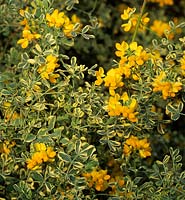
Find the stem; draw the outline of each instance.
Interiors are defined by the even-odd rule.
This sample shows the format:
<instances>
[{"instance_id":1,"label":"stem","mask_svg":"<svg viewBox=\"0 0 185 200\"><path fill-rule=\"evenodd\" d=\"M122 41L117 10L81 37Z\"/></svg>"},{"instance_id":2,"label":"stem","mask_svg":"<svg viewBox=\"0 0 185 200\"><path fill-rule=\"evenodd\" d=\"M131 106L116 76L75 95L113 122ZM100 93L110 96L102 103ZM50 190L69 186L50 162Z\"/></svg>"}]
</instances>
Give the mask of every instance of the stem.
<instances>
[{"instance_id":1,"label":"stem","mask_svg":"<svg viewBox=\"0 0 185 200\"><path fill-rule=\"evenodd\" d=\"M143 13L144 13L145 5L146 7L147 0L144 0L143 3L142 7L141 8L140 14L137 21L136 28L133 35L132 40L133 43L135 39L140 25Z\"/></svg>"}]
</instances>

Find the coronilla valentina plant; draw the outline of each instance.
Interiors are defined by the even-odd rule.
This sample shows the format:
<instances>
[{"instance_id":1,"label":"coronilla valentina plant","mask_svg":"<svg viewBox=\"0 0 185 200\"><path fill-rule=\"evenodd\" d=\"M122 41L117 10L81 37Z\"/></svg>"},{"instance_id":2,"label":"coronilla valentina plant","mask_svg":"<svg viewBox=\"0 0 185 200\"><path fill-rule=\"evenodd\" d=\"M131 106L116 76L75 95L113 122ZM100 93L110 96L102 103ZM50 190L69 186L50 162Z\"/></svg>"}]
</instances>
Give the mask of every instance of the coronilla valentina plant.
<instances>
[{"instance_id":1,"label":"coronilla valentina plant","mask_svg":"<svg viewBox=\"0 0 185 200\"><path fill-rule=\"evenodd\" d=\"M91 1L57 0L9 1L0 1L0 66L0 195L1 199L22 200L40 199L53 200L101 200L170 199L179 200L184 199L184 180L185 176L183 162L184 137L183 132L184 121L185 83L185 55L184 20L181 11L185 8L182 0L177 4L173 1L115 1Z\"/></svg>"}]
</instances>

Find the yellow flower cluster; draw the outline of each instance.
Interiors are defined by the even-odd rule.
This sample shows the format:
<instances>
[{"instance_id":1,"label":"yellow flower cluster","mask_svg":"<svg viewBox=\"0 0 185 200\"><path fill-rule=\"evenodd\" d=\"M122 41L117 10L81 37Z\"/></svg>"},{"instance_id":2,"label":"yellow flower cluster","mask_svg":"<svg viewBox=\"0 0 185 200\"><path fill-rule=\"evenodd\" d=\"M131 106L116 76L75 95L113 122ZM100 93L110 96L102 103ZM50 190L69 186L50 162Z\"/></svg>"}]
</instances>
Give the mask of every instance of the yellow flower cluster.
<instances>
[{"instance_id":1,"label":"yellow flower cluster","mask_svg":"<svg viewBox=\"0 0 185 200\"><path fill-rule=\"evenodd\" d=\"M145 158L151 156L151 148L149 142L148 143L147 139L140 139L140 140L135 136L132 135L132 136L125 141L123 149L123 152L125 156L130 156L130 154L134 151L139 151L139 154L141 158Z\"/></svg>"},{"instance_id":2,"label":"yellow flower cluster","mask_svg":"<svg viewBox=\"0 0 185 200\"><path fill-rule=\"evenodd\" d=\"M175 34L179 34L183 31L182 30L181 28L178 28L172 31L171 26L170 28L169 23L164 22L160 20L154 20L153 24L150 27L150 29L154 32L160 37L166 36L167 38L171 40L172 39L174 38ZM177 18L174 18L173 20L174 24L177 24L178 22Z\"/></svg>"},{"instance_id":3,"label":"yellow flower cluster","mask_svg":"<svg viewBox=\"0 0 185 200\"><path fill-rule=\"evenodd\" d=\"M59 64L57 64L58 59L56 58L58 57L56 57L51 54L47 56L46 59L46 63L43 65L39 66L38 70L37 71L41 76L42 79L46 79L50 81L52 83L56 83L56 78L57 78L61 75L54 73L54 71L58 66L59 68Z\"/></svg>"},{"instance_id":4,"label":"yellow flower cluster","mask_svg":"<svg viewBox=\"0 0 185 200\"><path fill-rule=\"evenodd\" d=\"M129 98L127 93L125 91L121 97L120 96L119 94L115 94L115 96L111 96L109 99L108 104L106 107L106 108L108 111L109 116L118 116L122 115L124 119L127 119L132 122L137 122L138 120L136 116L139 113L135 111L137 107L137 103L136 99L132 98ZM122 100L122 104L121 102Z\"/></svg>"},{"instance_id":5,"label":"yellow flower cluster","mask_svg":"<svg viewBox=\"0 0 185 200\"><path fill-rule=\"evenodd\" d=\"M158 36L162 37L165 33L165 31L170 31L170 27L168 23L164 22L163 22L160 20L154 20L153 25L150 27L152 31L154 31Z\"/></svg>"},{"instance_id":6,"label":"yellow flower cluster","mask_svg":"<svg viewBox=\"0 0 185 200\"><path fill-rule=\"evenodd\" d=\"M113 68L108 71L106 77L104 74L104 70L101 66L99 69L99 71L96 71L96 76L97 80L95 81L95 85L101 85L103 82L104 80L105 84L103 84L107 87L109 87L109 91L110 95L114 96L115 94L115 89L119 88L117 87L121 87L125 84L122 81L122 74L120 70L118 69L120 68L114 68L113 70Z\"/></svg>"},{"instance_id":7,"label":"yellow flower cluster","mask_svg":"<svg viewBox=\"0 0 185 200\"><path fill-rule=\"evenodd\" d=\"M152 84L153 88L154 86L153 91L156 92L161 91L162 93L163 99L165 100L169 97L175 97L176 93L182 89L182 83L180 82L172 82L167 80L166 73L163 71L161 71L159 75L155 78L153 83Z\"/></svg>"},{"instance_id":8,"label":"yellow flower cluster","mask_svg":"<svg viewBox=\"0 0 185 200\"><path fill-rule=\"evenodd\" d=\"M115 51L116 56L120 57L119 66L118 68L111 69L107 72L107 76L105 77L103 68L99 67L101 68L96 73L97 80L95 82L96 85L100 85L104 82L105 82L105 86L109 87L109 91L111 95L115 95L115 89L119 87L121 87L125 84L122 81L122 77L124 74L125 78L130 78L131 74L134 80L138 80L139 79L139 75L137 71L138 67L144 64L149 58L149 54L144 50L142 46L138 45L137 42L131 42L130 44L126 43L128 42L122 41L122 43L116 43L116 53Z\"/></svg>"},{"instance_id":9,"label":"yellow flower cluster","mask_svg":"<svg viewBox=\"0 0 185 200\"><path fill-rule=\"evenodd\" d=\"M108 184L108 180L110 179L110 175L107 174L107 170L98 170L94 169L92 172L88 173L83 173L82 176L86 178L89 187L92 188L94 187L97 191L103 191L107 189L109 185Z\"/></svg>"},{"instance_id":10,"label":"yellow flower cluster","mask_svg":"<svg viewBox=\"0 0 185 200\"><path fill-rule=\"evenodd\" d=\"M31 30L31 29L26 18L23 18L25 19L21 21L20 24L26 26L23 28L22 37L24 38L19 39L17 42L17 44L20 44L23 49L27 48L29 44L30 43L36 39L38 39L42 36L41 35L36 33L32 31ZM26 10L24 12L24 10L20 10L20 15L24 17L25 13L25 12L26 11L28 11L27 7ZM33 25L34 27L34 24Z\"/></svg>"},{"instance_id":11,"label":"yellow flower cluster","mask_svg":"<svg viewBox=\"0 0 185 200\"><path fill-rule=\"evenodd\" d=\"M97 80L95 81L95 85L101 85L104 81L104 86L108 87L109 89L109 94L111 95L108 101L108 105L106 107L107 111L110 116L117 116L122 115L124 119L127 119L132 122L136 122L138 121L135 115L139 114L135 111L137 107L137 103L136 99L132 98L129 98L127 93L125 92L121 95L117 94L115 90L118 88L122 88L124 85L123 78L131 78L135 80L135 81L139 79L140 77L139 70L138 70L140 66L144 65L146 61L148 61L151 56L143 49L143 47L138 45L137 42L132 42L129 44L124 41L120 44L121 43L116 43L116 49L117 49L115 53L120 59L119 63L117 68L113 68L108 71L106 75L105 76L104 71L102 67L99 68L99 71L96 71L96 76Z\"/></svg>"},{"instance_id":12,"label":"yellow flower cluster","mask_svg":"<svg viewBox=\"0 0 185 200\"><path fill-rule=\"evenodd\" d=\"M151 2L157 3L162 7L166 5L173 5L174 3L174 1L172 0L148 0Z\"/></svg>"},{"instance_id":13,"label":"yellow flower cluster","mask_svg":"<svg viewBox=\"0 0 185 200\"><path fill-rule=\"evenodd\" d=\"M4 154L3 153L7 155L10 153L12 147L14 147L16 143L14 142L16 141L11 141L11 142L6 140L0 143L0 154Z\"/></svg>"},{"instance_id":14,"label":"yellow flower cluster","mask_svg":"<svg viewBox=\"0 0 185 200\"><path fill-rule=\"evenodd\" d=\"M116 56L120 57L119 66L118 70L119 69L121 74L125 75L126 78L129 78L132 74L132 78L135 80L138 80L139 78L139 74L137 71L138 67L144 64L149 58L149 54L144 50L142 46L138 45L137 42L132 42L129 44L124 41L121 42L123 43L116 43L116 53L115 51Z\"/></svg>"},{"instance_id":15,"label":"yellow flower cluster","mask_svg":"<svg viewBox=\"0 0 185 200\"><path fill-rule=\"evenodd\" d=\"M121 71L117 68L113 69L114 68L110 69L107 73L106 77L104 79L104 85L107 87L109 87L109 91L110 95L114 96L115 94L115 89L119 88L117 87L121 87L125 84L122 81L122 73L119 72Z\"/></svg>"},{"instance_id":16,"label":"yellow flower cluster","mask_svg":"<svg viewBox=\"0 0 185 200\"><path fill-rule=\"evenodd\" d=\"M50 27L62 28L63 32L66 35L64 36L70 37L72 36L71 33L73 30L74 26L76 23L80 23L80 19L74 14L71 18L71 21L68 16L66 16L64 12L59 12L59 10L57 9L55 9L52 14L48 14L47 12L46 17L47 22ZM80 25L79 30L81 26L82 25Z\"/></svg>"},{"instance_id":17,"label":"yellow flower cluster","mask_svg":"<svg viewBox=\"0 0 185 200\"><path fill-rule=\"evenodd\" d=\"M33 33L29 30L23 30L22 36L23 38L18 40L17 43L18 44L20 44L22 48L27 48L30 42L31 42L35 39L37 39L41 37L41 35L39 34Z\"/></svg>"},{"instance_id":18,"label":"yellow flower cluster","mask_svg":"<svg viewBox=\"0 0 185 200\"><path fill-rule=\"evenodd\" d=\"M35 151L32 156L30 160L29 158L27 161L27 168L31 170L35 170L40 168L42 163L47 162L53 162L54 160L55 155L56 157L56 153L55 150L54 152L52 147L48 147L43 143L35 143L34 145L34 149Z\"/></svg>"},{"instance_id":19,"label":"yellow flower cluster","mask_svg":"<svg viewBox=\"0 0 185 200\"><path fill-rule=\"evenodd\" d=\"M128 7L128 8L123 11L125 12L121 15L121 19L124 20L128 20L128 22L124 24L122 24L122 26L125 32L127 32L131 30L134 30L136 28L137 22L140 16L138 15L140 14L134 14L135 12L135 8L132 8ZM146 26L150 20L147 16L148 14L146 13L141 17L140 22L139 28L144 31Z\"/></svg>"}]
</instances>

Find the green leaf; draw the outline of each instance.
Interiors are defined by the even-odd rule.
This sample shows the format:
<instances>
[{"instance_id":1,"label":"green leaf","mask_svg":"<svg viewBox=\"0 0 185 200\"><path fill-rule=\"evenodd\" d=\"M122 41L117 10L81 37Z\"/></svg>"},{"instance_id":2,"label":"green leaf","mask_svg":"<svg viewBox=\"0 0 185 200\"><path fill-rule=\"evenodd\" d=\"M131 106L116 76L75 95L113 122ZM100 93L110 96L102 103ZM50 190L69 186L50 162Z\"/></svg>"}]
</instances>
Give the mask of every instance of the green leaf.
<instances>
[{"instance_id":1,"label":"green leaf","mask_svg":"<svg viewBox=\"0 0 185 200\"><path fill-rule=\"evenodd\" d=\"M43 56L39 55L37 58L38 63L43 64L47 61L46 60Z\"/></svg>"},{"instance_id":2,"label":"green leaf","mask_svg":"<svg viewBox=\"0 0 185 200\"><path fill-rule=\"evenodd\" d=\"M80 25L80 23L75 23L74 28L73 26L73 31L77 31L79 29Z\"/></svg>"},{"instance_id":3,"label":"green leaf","mask_svg":"<svg viewBox=\"0 0 185 200\"><path fill-rule=\"evenodd\" d=\"M178 105L178 110L180 113L183 109L183 105L184 106L183 102L180 101Z\"/></svg>"},{"instance_id":4,"label":"green leaf","mask_svg":"<svg viewBox=\"0 0 185 200\"><path fill-rule=\"evenodd\" d=\"M75 143L75 150L76 154L79 154L81 149L81 141L79 140L78 139Z\"/></svg>"},{"instance_id":5,"label":"green leaf","mask_svg":"<svg viewBox=\"0 0 185 200\"><path fill-rule=\"evenodd\" d=\"M165 155L165 157L163 159L163 164L167 164L169 162L170 156L169 155Z\"/></svg>"},{"instance_id":6,"label":"green leaf","mask_svg":"<svg viewBox=\"0 0 185 200\"><path fill-rule=\"evenodd\" d=\"M51 33L47 33L45 36L45 37L47 41L50 45L54 45L56 42L52 34Z\"/></svg>"},{"instance_id":7,"label":"green leaf","mask_svg":"<svg viewBox=\"0 0 185 200\"><path fill-rule=\"evenodd\" d=\"M185 179L185 171L181 172L179 179L180 178L181 179Z\"/></svg>"},{"instance_id":8,"label":"green leaf","mask_svg":"<svg viewBox=\"0 0 185 200\"><path fill-rule=\"evenodd\" d=\"M175 113L171 114L171 119L174 121L178 120L180 118L180 114L178 113Z\"/></svg>"},{"instance_id":9,"label":"green leaf","mask_svg":"<svg viewBox=\"0 0 185 200\"><path fill-rule=\"evenodd\" d=\"M64 131L64 127L62 126L63 127L55 128L53 133L49 135L51 136L49 137L53 137L51 138L55 139L59 140L61 137L61 133L63 129Z\"/></svg>"},{"instance_id":10,"label":"green leaf","mask_svg":"<svg viewBox=\"0 0 185 200\"><path fill-rule=\"evenodd\" d=\"M49 131L53 129L54 129L55 124L56 120L56 116L49 116L48 119L48 129L47 130Z\"/></svg>"},{"instance_id":11,"label":"green leaf","mask_svg":"<svg viewBox=\"0 0 185 200\"><path fill-rule=\"evenodd\" d=\"M27 62L20 62L18 65L19 68L23 68L24 69L29 67L31 65Z\"/></svg>"},{"instance_id":12,"label":"green leaf","mask_svg":"<svg viewBox=\"0 0 185 200\"><path fill-rule=\"evenodd\" d=\"M179 149L172 150L174 149L171 147L170 148L170 153L172 157L172 158L177 157L178 154L179 156Z\"/></svg>"},{"instance_id":13,"label":"green leaf","mask_svg":"<svg viewBox=\"0 0 185 200\"><path fill-rule=\"evenodd\" d=\"M167 111L171 113L176 113L177 112L176 108L171 105L171 103L169 103L166 107Z\"/></svg>"},{"instance_id":14,"label":"green leaf","mask_svg":"<svg viewBox=\"0 0 185 200\"><path fill-rule=\"evenodd\" d=\"M36 171L32 171L31 173L31 177L32 177L34 181L42 182L43 181L43 177L42 174Z\"/></svg>"},{"instance_id":15,"label":"green leaf","mask_svg":"<svg viewBox=\"0 0 185 200\"><path fill-rule=\"evenodd\" d=\"M31 142L35 140L36 139L36 135L32 134L28 134L24 140L26 142Z\"/></svg>"},{"instance_id":16,"label":"green leaf","mask_svg":"<svg viewBox=\"0 0 185 200\"><path fill-rule=\"evenodd\" d=\"M161 160L156 160L156 163L159 165L163 165L163 162L159 161ZM155 164L154 166L156 166Z\"/></svg>"},{"instance_id":17,"label":"green leaf","mask_svg":"<svg viewBox=\"0 0 185 200\"><path fill-rule=\"evenodd\" d=\"M39 111L45 110L47 107L43 104L45 103L35 103L32 107L32 109Z\"/></svg>"},{"instance_id":18,"label":"green leaf","mask_svg":"<svg viewBox=\"0 0 185 200\"><path fill-rule=\"evenodd\" d=\"M119 147L120 146L120 142L109 140L108 139L107 143L111 151L116 151L116 147Z\"/></svg>"},{"instance_id":19,"label":"green leaf","mask_svg":"<svg viewBox=\"0 0 185 200\"><path fill-rule=\"evenodd\" d=\"M175 162L180 162L182 160L182 156L181 155L177 155L175 158Z\"/></svg>"},{"instance_id":20,"label":"green leaf","mask_svg":"<svg viewBox=\"0 0 185 200\"><path fill-rule=\"evenodd\" d=\"M152 42L153 46L156 47L158 46L158 41L155 39L153 39Z\"/></svg>"},{"instance_id":21,"label":"green leaf","mask_svg":"<svg viewBox=\"0 0 185 200\"><path fill-rule=\"evenodd\" d=\"M35 45L35 49L40 53L42 53L42 50L39 44L38 43Z\"/></svg>"},{"instance_id":22,"label":"green leaf","mask_svg":"<svg viewBox=\"0 0 185 200\"><path fill-rule=\"evenodd\" d=\"M39 137L37 140L37 142L42 143L49 143L47 144L51 143L49 144L53 143L54 143L54 142L50 136L41 136L43 137Z\"/></svg>"},{"instance_id":23,"label":"green leaf","mask_svg":"<svg viewBox=\"0 0 185 200\"><path fill-rule=\"evenodd\" d=\"M94 35L86 34L82 34L83 37L88 40L91 39L95 38L95 36Z\"/></svg>"},{"instance_id":24,"label":"green leaf","mask_svg":"<svg viewBox=\"0 0 185 200\"><path fill-rule=\"evenodd\" d=\"M74 55L71 59L71 65L73 68L76 64L77 59Z\"/></svg>"},{"instance_id":25,"label":"green leaf","mask_svg":"<svg viewBox=\"0 0 185 200\"><path fill-rule=\"evenodd\" d=\"M63 144L61 145L65 145L63 146L67 145L69 143L69 139L67 138L63 138L59 141Z\"/></svg>"},{"instance_id":26,"label":"green leaf","mask_svg":"<svg viewBox=\"0 0 185 200\"><path fill-rule=\"evenodd\" d=\"M39 130L37 134L38 138L40 135L40 137L45 136L47 135L48 131L46 128L43 128L39 129Z\"/></svg>"},{"instance_id":27,"label":"green leaf","mask_svg":"<svg viewBox=\"0 0 185 200\"><path fill-rule=\"evenodd\" d=\"M87 25L82 29L82 34L87 33L85 32L89 32L88 31L90 27L91 26Z\"/></svg>"},{"instance_id":28,"label":"green leaf","mask_svg":"<svg viewBox=\"0 0 185 200\"><path fill-rule=\"evenodd\" d=\"M80 155L87 155L88 157L92 156L92 155L96 150L94 146L92 145L90 145L86 147L80 152Z\"/></svg>"},{"instance_id":29,"label":"green leaf","mask_svg":"<svg viewBox=\"0 0 185 200\"><path fill-rule=\"evenodd\" d=\"M43 85L44 85L48 88L50 88L50 83L45 79L40 80L42 81Z\"/></svg>"},{"instance_id":30,"label":"green leaf","mask_svg":"<svg viewBox=\"0 0 185 200\"><path fill-rule=\"evenodd\" d=\"M4 96L8 95L11 95L13 93L9 90L3 89L1 91L1 95L6 95Z\"/></svg>"},{"instance_id":31,"label":"green leaf","mask_svg":"<svg viewBox=\"0 0 185 200\"><path fill-rule=\"evenodd\" d=\"M28 54L24 52L21 56L22 61L27 61L29 58Z\"/></svg>"},{"instance_id":32,"label":"green leaf","mask_svg":"<svg viewBox=\"0 0 185 200\"><path fill-rule=\"evenodd\" d=\"M72 160L71 161L71 156L67 154L64 152L59 152L58 155L59 159L63 160L65 162L71 162Z\"/></svg>"},{"instance_id":33,"label":"green leaf","mask_svg":"<svg viewBox=\"0 0 185 200\"><path fill-rule=\"evenodd\" d=\"M157 131L161 134L165 134L167 132L165 132L163 124L158 124L157 129Z\"/></svg>"},{"instance_id":34,"label":"green leaf","mask_svg":"<svg viewBox=\"0 0 185 200\"><path fill-rule=\"evenodd\" d=\"M74 169L81 169L85 166L80 162L74 162L73 165Z\"/></svg>"},{"instance_id":35,"label":"green leaf","mask_svg":"<svg viewBox=\"0 0 185 200\"><path fill-rule=\"evenodd\" d=\"M67 46L71 47L74 46L74 40L72 39L63 38L62 40L63 41L61 42Z\"/></svg>"}]
</instances>

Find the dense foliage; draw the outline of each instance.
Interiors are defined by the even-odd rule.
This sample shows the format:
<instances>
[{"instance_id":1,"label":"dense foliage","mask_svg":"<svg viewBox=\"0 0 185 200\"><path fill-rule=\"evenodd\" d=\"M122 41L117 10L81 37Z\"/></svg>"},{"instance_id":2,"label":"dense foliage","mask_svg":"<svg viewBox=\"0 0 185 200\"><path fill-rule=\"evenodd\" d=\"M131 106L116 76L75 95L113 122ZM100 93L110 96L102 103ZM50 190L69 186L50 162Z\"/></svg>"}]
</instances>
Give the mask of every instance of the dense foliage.
<instances>
[{"instance_id":1,"label":"dense foliage","mask_svg":"<svg viewBox=\"0 0 185 200\"><path fill-rule=\"evenodd\" d=\"M144 199L163 200L181 200L185 198L185 173L184 169L185 141L184 131L185 117L184 107L185 97L185 8L184 0L139 0L135 1L79 0L0 0L0 116L0 199L21 200L41 199L50 200L99 200L103 199L112 200Z\"/></svg>"}]
</instances>

